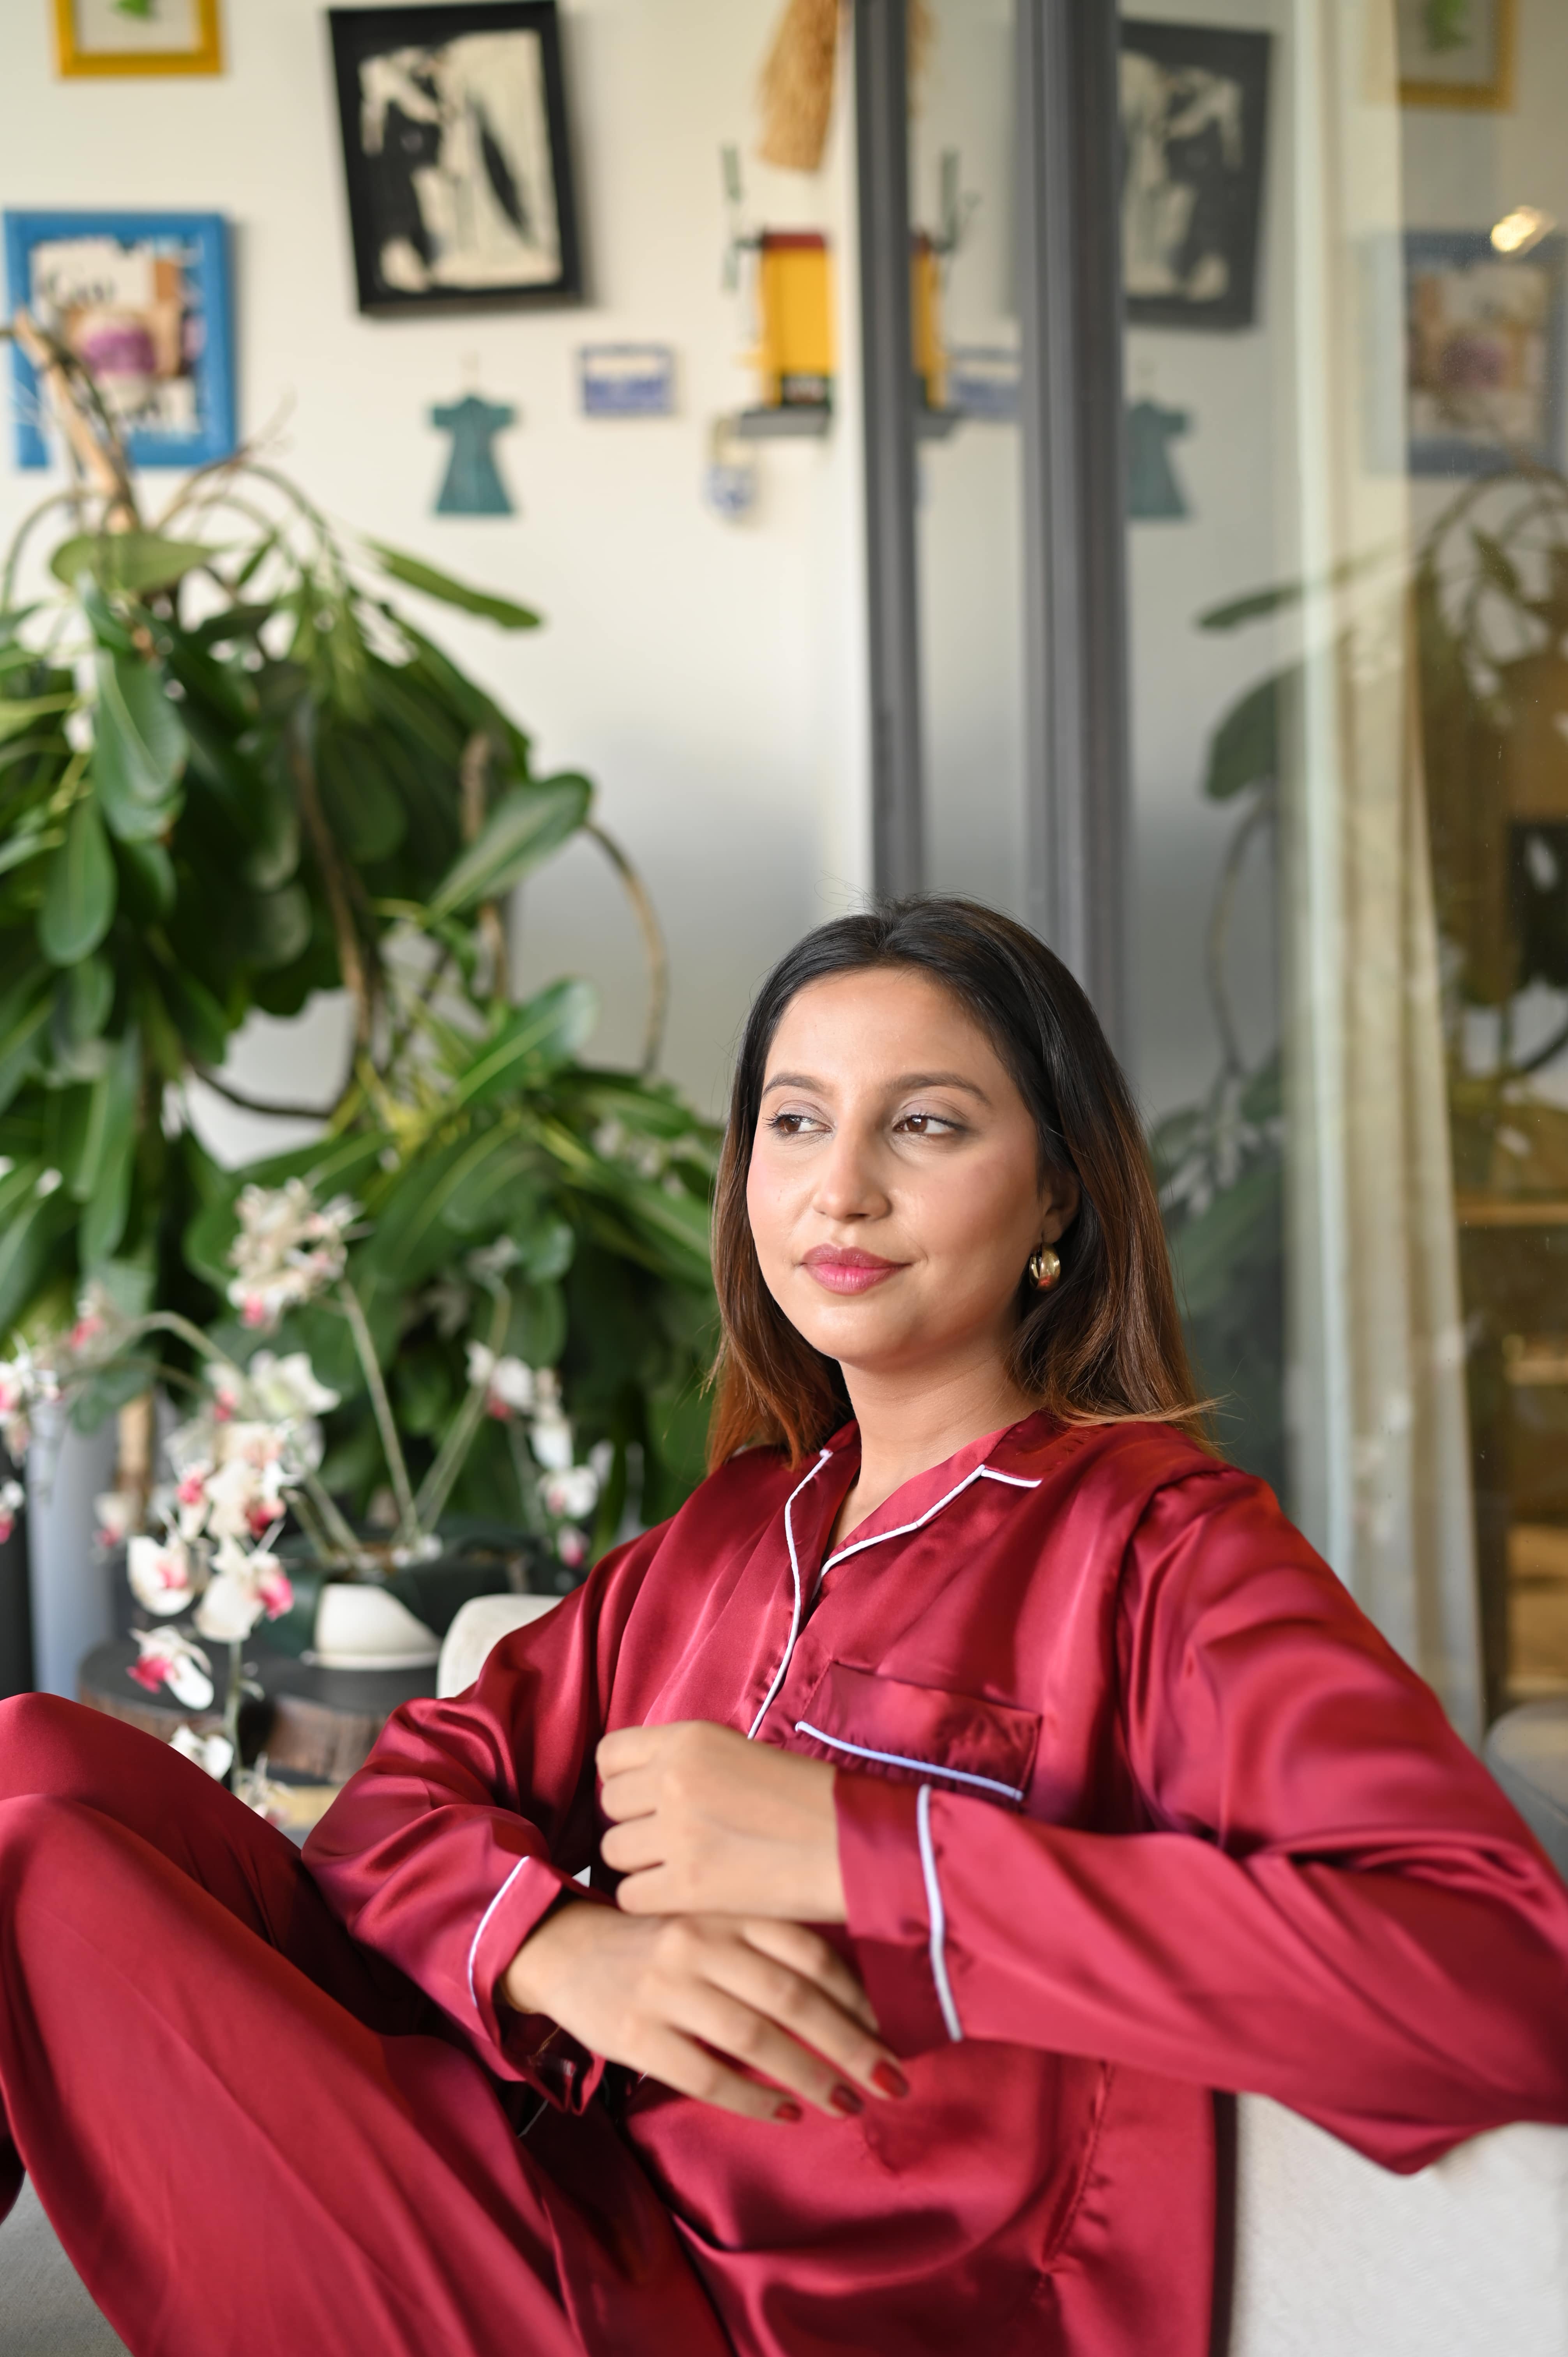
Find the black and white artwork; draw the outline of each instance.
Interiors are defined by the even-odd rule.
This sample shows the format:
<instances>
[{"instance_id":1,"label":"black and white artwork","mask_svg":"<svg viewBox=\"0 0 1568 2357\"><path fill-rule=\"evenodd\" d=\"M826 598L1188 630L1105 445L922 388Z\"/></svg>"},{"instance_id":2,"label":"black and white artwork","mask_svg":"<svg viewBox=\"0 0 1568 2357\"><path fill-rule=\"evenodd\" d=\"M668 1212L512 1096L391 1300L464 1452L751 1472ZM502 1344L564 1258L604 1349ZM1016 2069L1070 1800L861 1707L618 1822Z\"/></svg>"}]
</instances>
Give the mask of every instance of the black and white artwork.
<instances>
[{"instance_id":1,"label":"black and white artwork","mask_svg":"<svg viewBox=\"0 0 1568 2357\"><path fill-rule=\"evenodd\" d=\"M1271 37L1266 33L1124 19L1122 26L1122 252L1127 317L1137 325L1206 328L1241 328L1254 322Z\"/></svg>"},{"instance_id":2,"label":"black and white artwork","mask_svg":"<svg viewBox=\"0 0 1568 2357\"><path fill-rule=\"evenodd\" d=\"M472 4L330 10L360 306L366 313L575 296L581 291L555 0L472 0Z\"/></svg>"}]
</instances>

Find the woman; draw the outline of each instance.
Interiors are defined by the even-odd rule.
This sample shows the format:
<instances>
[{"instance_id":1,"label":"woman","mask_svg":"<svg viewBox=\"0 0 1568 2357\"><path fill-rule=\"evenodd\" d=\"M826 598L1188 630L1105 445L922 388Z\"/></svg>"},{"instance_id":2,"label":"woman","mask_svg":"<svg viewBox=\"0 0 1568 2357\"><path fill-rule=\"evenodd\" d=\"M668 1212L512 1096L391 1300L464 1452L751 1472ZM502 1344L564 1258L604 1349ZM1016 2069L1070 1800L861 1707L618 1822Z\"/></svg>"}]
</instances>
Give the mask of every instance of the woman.
<instances>
[{"instance_id":1,"label":"woman","mask_svg":"<svg viewBox=\"0 0 1568 2357\"><path fill-rule=\"evenodd\" d=\"M725 1333L712 1475L672 1522L615 1551L564 1605L499 1647L467 1695L401 1711L295 1863L285 1845L171 1754L58 1703L10 1705L0 1810L5 1983L0 2076L12 2136L82 2274L138 2357L283 2351L793 2357L832 2350L1199 2357L1208 2345L1216 2228L1214 2089L1261 2089L1402 2170L1498 2122L1568 2119L1568 1896L1512 1811L1262 1486L1202 1444L1147 1168L1127 1092L1081 992L1032 935L981 908L929 899L822 927L764 985L741 1048L714 1226Z\"/></svg>"}]
</instances>

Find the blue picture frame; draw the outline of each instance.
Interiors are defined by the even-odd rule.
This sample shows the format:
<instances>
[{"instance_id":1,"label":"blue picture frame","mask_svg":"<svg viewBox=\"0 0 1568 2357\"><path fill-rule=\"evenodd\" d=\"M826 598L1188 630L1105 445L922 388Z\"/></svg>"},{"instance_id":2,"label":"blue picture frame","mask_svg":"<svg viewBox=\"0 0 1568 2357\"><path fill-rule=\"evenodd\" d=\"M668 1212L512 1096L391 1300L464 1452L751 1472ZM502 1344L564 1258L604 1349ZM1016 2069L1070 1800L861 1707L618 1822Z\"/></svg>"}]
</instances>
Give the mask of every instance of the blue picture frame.
<instances>
[{"instance_id":1,"label":"blue picture frame","mask_svg":"<svg viewBox=\"0 0 1568 2357\"><path fill-rule=\"evenodd\" d=\"M1404 231L1402 307L1408 472L1416 477L1475 478L1509 470L1521 460L1556 469L1563 464L1568 296L1568 237L1549 235L1520 253L1498 253L1487 231L1421 230ZM1540 282L1518 321L1478 319L1471 326L1434 316L1444 277L1458 279L1478 269ZM1537 431L1513 436L1504 427L1511 392L1506 374L1511 364L1528 378L1531 366L1539 370L1534 394L1511 395L1522 412L1526 401L1537 411ZM1433 388L1445 379L1455 385L1458 406L1468 393L1476 420L1458 430L1441 431L1423 412L1441 411L1442 401ZM1486 417L1489 394L1499 421L1494 429ZM1498 381L1494 393L1487 382L1488 373Z\"/></svg>"},{"instance_id":2,"label":"blue picture frame","mask_svg":"<svg viewBox=\"0 0 1568 2357\"><path fill-rule=\"evenodd\" d=\"M4 225L9 310L33 301L33 258L39 245L101 237L128 250L150 246L167 250L156 257L181 261L188 296L180 317L181 384L188 383L193 420L178 428L133 424L125 436L129 457L137 468L191 468L231 457L237 441L228 223L222 215L185 212L78 210L6 211ZM40 393L36 373L24 354L13 347L16 464L27 470L48 468L52 455L40 424Z\"/></svg>"}]
</instances>

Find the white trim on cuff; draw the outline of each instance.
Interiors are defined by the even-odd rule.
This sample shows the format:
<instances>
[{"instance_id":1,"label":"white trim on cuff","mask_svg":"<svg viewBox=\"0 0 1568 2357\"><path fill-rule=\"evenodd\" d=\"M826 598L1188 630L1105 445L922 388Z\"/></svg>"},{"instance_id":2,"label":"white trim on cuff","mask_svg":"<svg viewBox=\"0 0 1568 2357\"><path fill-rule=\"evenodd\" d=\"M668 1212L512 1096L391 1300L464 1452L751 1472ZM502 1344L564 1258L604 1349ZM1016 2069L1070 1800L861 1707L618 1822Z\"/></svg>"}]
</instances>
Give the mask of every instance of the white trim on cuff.
<instances>
[{"instance_id":1,"label":"white trim on cuff","mask_svg":"<svg viewBox=\"0 0 1568 2357\"><path fill-rule=\"evenodd\" d=\"M475 1970L478 1949L488 1925L513 1883L530 1859L525 1857L517 1862L484 1911L473 1939L467 1957L467 1987L477 2014L482 2012L475 1983Z\"/></svg>"},{"instance_id":2,"label":"white trim on cuff","mask_svg":"<svg viewBox=\"0 0 1568 2357\"><path fill-rule=\"evenodd\" d=\"M917 1824L920 1860L927 1898L929 1925L929 1953L932 1975L945 2027L951 2040L961 2042L964 2034L949 1980L945 1958L946 1919L929 1825L929 1809L932 1787L924 1783L919 1787L917 1808Z\"/></svg>"}]
</instances>

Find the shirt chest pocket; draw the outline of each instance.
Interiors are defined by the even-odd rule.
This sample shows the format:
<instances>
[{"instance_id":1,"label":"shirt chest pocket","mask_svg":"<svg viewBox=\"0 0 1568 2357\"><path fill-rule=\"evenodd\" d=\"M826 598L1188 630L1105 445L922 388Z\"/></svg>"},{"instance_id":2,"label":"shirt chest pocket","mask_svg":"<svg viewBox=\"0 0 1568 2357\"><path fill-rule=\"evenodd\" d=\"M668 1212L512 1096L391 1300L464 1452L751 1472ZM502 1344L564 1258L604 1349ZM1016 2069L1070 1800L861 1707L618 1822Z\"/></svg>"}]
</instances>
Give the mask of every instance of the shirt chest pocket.
<instances>
[{"instance_id":1,"label":"shirt chest pocket","mask_svg":"<svg viewBox=\"0 0 1568 2357\"><path fill-rule=\"evenodd\" d=\"M842 1766L910 1782L934 1781L943 1788L1017 1808L1027 1792L1040 1727L1039 1714L951 1690L916 1684L839 1662L830 1663L794 1724L802 1747Z\"/></svg>"}]
</instances>

